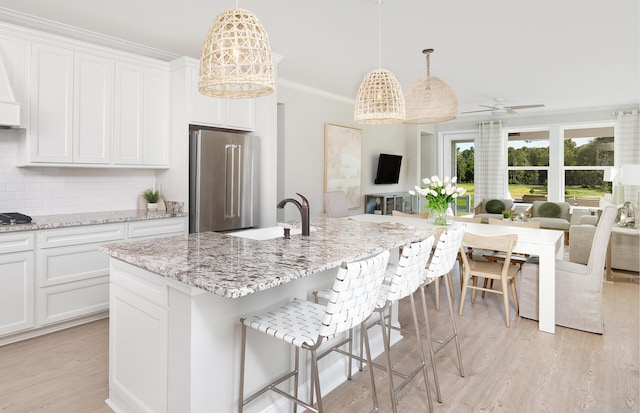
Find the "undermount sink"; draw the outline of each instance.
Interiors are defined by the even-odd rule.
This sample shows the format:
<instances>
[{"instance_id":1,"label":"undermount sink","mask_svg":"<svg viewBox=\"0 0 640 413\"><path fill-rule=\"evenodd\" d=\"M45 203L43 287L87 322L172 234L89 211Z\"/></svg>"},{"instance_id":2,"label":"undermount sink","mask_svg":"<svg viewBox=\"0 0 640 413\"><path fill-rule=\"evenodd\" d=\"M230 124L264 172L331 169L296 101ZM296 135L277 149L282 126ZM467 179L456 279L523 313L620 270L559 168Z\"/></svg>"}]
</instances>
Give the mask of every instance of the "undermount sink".
<instances>
[{"instance_id":1,"label":"undermount sink","mask_svg":"<svg viewBox=\"0 0 640 413\"><path fill-rule=\"evenodd\" d=\"M226 233L228 235L250 239L257 240L265 240L278 238L282 238L284 235L284 226L273 226L275 227L270 227L250 229ZM290 235L300 235L302 231L300 227L295 227L290 229ZM310 232L316 231L318 229L314 227L310 227Z\"/></svg>"}]
</instances>

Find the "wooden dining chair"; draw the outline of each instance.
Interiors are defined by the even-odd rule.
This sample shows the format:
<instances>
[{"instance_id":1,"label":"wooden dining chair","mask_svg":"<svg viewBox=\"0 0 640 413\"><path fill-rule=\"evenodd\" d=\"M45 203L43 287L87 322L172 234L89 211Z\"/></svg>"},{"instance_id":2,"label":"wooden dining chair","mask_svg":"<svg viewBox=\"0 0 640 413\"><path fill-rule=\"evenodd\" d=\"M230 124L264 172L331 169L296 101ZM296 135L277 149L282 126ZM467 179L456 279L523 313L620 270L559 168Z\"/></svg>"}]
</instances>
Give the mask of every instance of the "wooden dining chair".
<instances>
[{"instance_id":1,"label":"wooden dining chair","mask_svg":"<svg viewBox=\"0 0 640 413\"><path fill-rule=\"evenodd\" d=\"M463 246L498 251L505 253L505 258L503 262L498 262L469 260L465 253L461 254L463 265L464 277L460 304L459 309L459 315L462 316L467 289L472 289L472 295L471 302L475 303L475 291L479 290L503 295L503 301L506 323L507 327L510 327L509 306L508 289L511 287L515 309L517 314L519 311L515 278L521 267L511 264L512 251L517 242L518 236L515 234L509 234L498 236L482 236L466 232L463 239ZM496 290L478 286L478 278L500 281L500 290Z\"/></svg>"},{"instance_id":2,"label":"wooden dining chair","mask_svg":"<svg viewBox=\"0 0 640 413\"><path fill-rule=\"evenodd\" d=\"M517 222L493 218L488 218L488 223L491 225L497 225L523 227L541 229L541 223L537 221L531 221ZM484 259L491 261L503 261L506 255L502 252L495 251L489 253L483 254ZM529 257L529 255L523 254L512 254L511 261L514 264L518 264L521 271L524 264Z\"/></svg>"},{"instance_id":3,"label":"wooden dining chair","mask_svg":"<svg viewBox=\"0 0 640 413\"><path fill-rule=\"evenodd\" d=\"M453 219L454 221L458 222L477 223L481 223L483 218L479 217L461 216L454 216Z\"/></svg>"},{"instance_id":4,"label":"wooden dining chair","mask_svg":"<svg viewBox=\"0 0 640 413\"><path fill-rule=\"evenodd\" d=\"M429 215L428 213L419 213L417 214L407 213L395 210L392 210L392 216L406 217L415 218L421 218L426 219L430 216Z\"/></svg>"}]
</instances>

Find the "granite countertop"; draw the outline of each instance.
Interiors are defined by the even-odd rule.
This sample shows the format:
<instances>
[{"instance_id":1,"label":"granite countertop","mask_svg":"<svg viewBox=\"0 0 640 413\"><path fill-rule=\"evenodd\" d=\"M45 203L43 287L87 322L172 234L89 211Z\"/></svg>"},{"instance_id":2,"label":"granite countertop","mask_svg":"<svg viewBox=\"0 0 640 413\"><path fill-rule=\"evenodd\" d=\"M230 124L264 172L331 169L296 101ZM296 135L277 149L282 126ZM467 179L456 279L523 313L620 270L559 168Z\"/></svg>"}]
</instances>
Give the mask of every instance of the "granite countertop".
<instances>
[{"instance_id":1,"label":"granite countertop","mask_svg":"<svg viewBox=\"0 0 640 413\"><path fill-rule=\"evenodd\" d=\"M317 229L308 236L292 235L288 241L281 237L264 240L254 240L220 233L208 232L123 243L105 244L100 249L112 257L152 272L227 298L237 298L274 287L318 272L337 267L343 262L359 260L431 235L434 230L413 228L400 224L360 222L346 219L314 218L310 224Z\"/></svg>"},{"instance_id":2,"label":"granite countertop","mask_svg":"<svg viewBox=\"0 0 640 413\"><path fill-rule=\"evenodd\" d=\"M34 216L30 224L0 225L0 234L5 233L24 231L29 231L79 226L103 224L127 222L154 219L186 216L186 214L169 214L164 211L130 210L122 210L120 211L109 211L82 213Z\"/></svg>"}]
</instances>

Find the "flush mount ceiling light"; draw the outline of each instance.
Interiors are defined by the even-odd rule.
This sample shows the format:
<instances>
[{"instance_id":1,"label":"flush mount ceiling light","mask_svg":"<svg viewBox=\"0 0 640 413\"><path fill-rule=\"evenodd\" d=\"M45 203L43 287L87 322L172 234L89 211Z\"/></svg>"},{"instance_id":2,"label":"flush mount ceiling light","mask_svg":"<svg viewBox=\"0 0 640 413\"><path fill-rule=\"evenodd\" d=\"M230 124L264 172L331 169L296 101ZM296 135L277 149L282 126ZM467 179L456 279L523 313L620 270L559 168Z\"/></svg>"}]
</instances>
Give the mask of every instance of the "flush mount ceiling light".
<instances>
[{"instance_id":1,"label":"flush mount ceiling light","mask_svg":"<svg viewBox=\"0 0 640 413\"><path fill-rule=\"evenodd\" d=\"M200 63L199 92L208 96L226 98L250 98L264 96L272 93L275 89L274 70L270 43L267 34L259 20L254 13L237 7L236 1L236 8L227 10L219 14L215 19L206 37L202 50Z\"/></svg>"},{"instance_id":2,"label":"flush mount ceiling light","mask_svg":"<svg viewBox=\"0 0 640 413\"><path fill-rule=\"evenodd\" d=\"M426 55L427 67L427 75L419 80L411 86L406 95L406 107L407 115L405 123L416 124L427 124L444 122L455 119L458 113L458 103L456 95L450 87L442 80L437 77L430 75L430 55L435 49L426 49L422 51Z\"/></svg>"},{"instance_id":3,"label":"flush mount ceiling light","mask_svg":"<svg viewBox=\"0 0 640 413\"><path fill-rule=\"evenodd\" d=\"M383 0L377 0L378 8L378 69L370 72L366 75L359 87L357 94L354 112L354 121L363 124L385 124L402 122L405 118L405 101L401 86L391 71L380 68L380 6Z\"/></svg>"}]
</instances>

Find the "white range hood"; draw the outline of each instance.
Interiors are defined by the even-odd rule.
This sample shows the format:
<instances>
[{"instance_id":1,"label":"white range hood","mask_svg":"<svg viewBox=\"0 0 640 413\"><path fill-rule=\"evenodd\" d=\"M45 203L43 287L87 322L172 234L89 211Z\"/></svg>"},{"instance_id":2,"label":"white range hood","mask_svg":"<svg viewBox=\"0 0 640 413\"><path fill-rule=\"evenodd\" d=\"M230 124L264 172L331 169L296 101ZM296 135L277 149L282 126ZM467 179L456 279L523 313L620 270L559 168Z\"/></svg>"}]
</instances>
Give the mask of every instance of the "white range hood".
<instances>
[{"instance_id":1,"label":"white range hood","mask_svg":"<svg viewBox=\"0 0 640 413\"><path fill-rule=\"evenodd\" d=\"M20 127L21 123L20 108L20 104L16 101L9 79L8 73L4 64L2 57L0 55L0 129Z\"/></svg>"}]
</instances>

